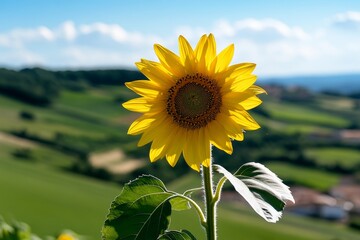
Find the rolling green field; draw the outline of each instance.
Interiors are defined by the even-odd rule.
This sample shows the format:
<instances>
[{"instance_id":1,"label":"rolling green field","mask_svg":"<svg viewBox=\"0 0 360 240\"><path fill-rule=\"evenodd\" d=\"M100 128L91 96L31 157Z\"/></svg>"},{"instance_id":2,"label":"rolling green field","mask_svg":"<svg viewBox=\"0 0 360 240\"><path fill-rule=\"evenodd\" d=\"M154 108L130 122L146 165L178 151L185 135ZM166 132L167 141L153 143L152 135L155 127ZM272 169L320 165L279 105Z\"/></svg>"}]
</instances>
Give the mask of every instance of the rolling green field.
<instances>
[{"instance_id":1,"label":"rolling green field","mask_svg":"<svg viewBox=\"0 0 360 240\"><path fill-rule=\"evenodd\" d=\"M292 103L276 102L268 102L264 104L265 107L274 118L275 119L287 122L294 123L298 123L310 125L339 128L346 127L349 123L347 119L340 116L337 116L333 114L328 113L324 111L320 111L317 109L312 109L308 107L301 105Z\"/></svg>"},{"instance_id":2,"label":"rolling green field","mask_svg":"<svg viewBox=\"0 0 360 240\"><path fill-rule=\"evenodd\" d=\"M120 187L108 182L104 182L66 172L60 170L42 163L25 162L12 158L8 158L0 157L0 188L2 192L0 202L0 214L9 221L14 220L26 222L32 227L33 232L43 237L46 235L53 235L64 229L71 229L80 234L88 236L92 239L99 239L100 234L100 230L111 202L117 194L121 191ZM1 146L0 150L3 152L4 146Z\"/></svg>"},{"instance_id":3,"label":"rolling green field","mask_svg":"<svg viewBox=\"0 0 360 240\"><path fill-rule=\"evenodd\" d=\"M360 150L342 148L332 147L330 148L321 148L309 149L305 152L309 157L314 158L316 162L320 163L322 165L326 166L330 166L339 165L347 168L351 168L360 163Z\"/></svg>"},{"instance_id":4,"label":"rolling green field","mask_svg":"<svg viewBox=\"0 0 360 240\"><path fill-rule=\"evenodd\" d=\"M52 235L64 229L70 229L91 239L99 239L101 227L111 202L121 190L120 186L110 182L101 181L65 170L76 161L76 156L47 145L36 143L31 147L25 147L19 144L0 139L0 213L7 221L16 220L28 223L39 236ZM53 140L60 134L70 137L75 144L99 143L109 136L114 136L114 142L106 142L102 145L93 145L92 151L117 148L132 150L136 147L136 138L126 136L128 125L135 118L121 107L121 103L132 94L123 87L103 87L89 88L85 91L75 92L64 89L51 107L36 107L0 95L0 132L4 133L15 130L23 130L49 140ZM285 212L284 217L279 224L270 224L261 219L258 215L247 207L237 203L228 202L220 204L219 217L219 240L240 239L260 240L264 239L319 240L346 240L359 239L359 232L354 232L343 225L319 220L297 217ZM352 102L345 98L321 97L316 103L303 105L295 103L275 101L271 99L264 101L263 108L270 113L271 119L258 114L254 114L260 124L268 127L272 131L291 133L298 132L305 134L320 131L329 132L347 127L352 121L360 121L355 114L351 120L339 113L351 114ZM325 192L341 180L340 174L315 168L310 168L279 161L265 162L264 164L287 182L303 185ZM350 168L360 163L359 152L353 148L313 146L304 150L305 155L314 159L316 163L325 166L341 165ZM183 212L175 212L171 224L175 229L184 228L193 231L199 239L204 239L203 230L188 219L195 219L195 212L192 210ZM201 183L200 177L196 172L180 177L169 184L169 189L181 192L191 187L199 187ZM18 149L30 149L32 159L20 159L13 156ZM31 122L18 116L23 110L31 113L36 117ZM330 103L335 104L333 108L329 108Z\"/></svg>"},{"instance_id":5,"label":"rolling green field","mask_svg":"<svg viewBox=\"0 0 360 240\"><path fill-rule=\"evenodd\" d=\"M277 162L270 162L265 164L268 168L279 176L282 180L293 182L309 187L322 191L327 190L338 183L340 179L340 175L335 174L326 172L316 169L296 166L289 164Z\"/></svg>"},{"instance_id":6,"label":"rolling green field","mask_svg":"<svg viewBox=\"0 0 360 240\"><path fill-rule=\"evenodd\" d=\"M5 219L24 221L31 225L33 232L41 236L52 235L63 229L71 229L78 233L86 236L90 239L99 239L101 227L111 202L117 194L121 191L120 187L110 183L94 180L60 171L42 164L38 165L11 159L0 158L0 189L7 194L1 196L0 212ZM248 239L259 240L264 239L325 240L335 236L339 239L353 240L358 239L359 234L336 224L317 220L310 220L292 216L286 212L280 223L274 224L267 223L254 212L247 207L234 203L221 203L218 217L219 239ZM200 239L204 239L204 232L196 222L197 217L193 209L182 212L173 212L171 229L187 229L191 231ZM175 181L168 189L179 191L191 187L196 187L200 182L200 175L192 174Z\"/></svg>"}]
</instances>

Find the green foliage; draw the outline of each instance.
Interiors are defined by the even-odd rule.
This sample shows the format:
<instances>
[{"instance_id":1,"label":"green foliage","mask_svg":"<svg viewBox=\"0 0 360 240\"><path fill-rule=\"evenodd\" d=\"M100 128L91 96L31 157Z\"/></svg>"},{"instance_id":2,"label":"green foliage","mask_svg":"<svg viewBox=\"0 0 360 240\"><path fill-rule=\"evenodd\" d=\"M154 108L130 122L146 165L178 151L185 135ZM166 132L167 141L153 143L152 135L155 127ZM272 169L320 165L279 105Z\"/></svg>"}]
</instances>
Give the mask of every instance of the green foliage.
<instances>
[{"instance_id":1,"label":"green foliage","mask_svg":"<svg viewBox=\"0 0 360 240\"><path fill-rule=\"evenodd\" d=\"M5 69L0 69L0 93L20 100L29 103L38 105L43 106L49 105L52 101L59 93L59 87L55 80L52 76L47 75L43 75L43 72L37 69L30 72L26 69L19 72ZM43 77L39 77L40 74Z\"/></svg>"},{"instance_id":2,"label":"green foliage","mask_svg":"<svg viewBox=\"0 0 360 240\"><path fill-rule=\"evenodd\" d=\"M166 231L169 226L172 204L176 205L177 210L183 210L188 209L188 205L182 204L183 199L178 196L178 194L168 191L162 181L150 175L144 175L130 182L124 186L123 190L117 198L112 202L110 210L102 230L102 238L108 240L135 239L133 240L147 239L151 240L156 239ZM169 239L165 237L159 239ZM171 237L170 233L167 237Z\"/></svg>"},{"instance_id":3,"label":"green foliage","mask_svg":"<svg viewBox=\"0 0 360 240\"><path fill-rule=\"evenodd\" d=\"M14 222L10 224L6 223L2 218L0 215L0 240L43 240L32 232L31 229L29 225L23 222ZM46 240L79 240L82 238L75 233L75 232L68 230L64 230L59 234L55 236L48 236L47 235Z\"/></svg>"},{"instance_id":4,"label":"green foliage","mask_svg":"<svg viewBox=\"0 0 360 240\"><path fill-rule=\"evenodd\" d=\"M35 115L32 113L28 111L22 111L19 113L19 117L24 120L33 121L35 120Z\"/></svg>"},{"instance_id":5,"label":"green foliage","mask_svg":"<svg viewBox=\"0 0 360 240\"><path fill-rule=\"evenodd\" d=\"M90 85L96 86L99 85L114 85L119 86L124 84L124 82L131 81L135 79L141 79L145 77L138 71L126 70L100 70L78 71L51 71L39 68L28 68L17 71L2 68L0 71L0 93L25 102L28 103L40 106L49 106L59 94L61 90L65 88L74 91L83 91Z\"/></svg>"},{"instance_id":6,"label":"green foliage","mask_svg":"<svg viewBox=\"0 0 360 240\"><path fill-rule=\"evenodd\" d=\"M90 70L86 71L82 70L78 71L63 71L51 72L55 77L64 81L76 82L80 82L85 81L92 85L121 85L125 82L130 81L137 79L144 79L144 76L139 71L131 70L126 70L122 69L118 70L114 70L108 69L110 70Z\"/></svg>"},{"instance_id":7,"label":"green foliage","mask_svg":"<svg viewBox=\"0 0 360 240\"><path fill-rule=\"evenodd\" d=\"M33 153L31 149L27 148L19 148L21 149L17 149L12 153L14 157L25 160L35 160L34 154Z\"/></svg>"},{"instance_id":8,"label":"green foliage","mask_svg":"<svg viewBox=\"0 0 360 240\"><path fill-rule=\"evenodd\" d=\"M350 227L359 231L360 231L360 216L352 216L350 219L348 224L349 226Z\"/></svg>"},{"instance_id":9,"label":"green foliage","mask_svg":"<svg viewBox=\"0 0 360 240\"><path fill-rule=\"evenodd\" d=\"M60 161L57 158L61 159L62 163L71 161L71 157L65 155L55 151L45 152L44 159L35 162L15 161L13 157L6 155L7 147L0 144L0 182L1 196L0 213L7 219L20 219L29 224L35 233L42 237L46 235L52 235L60 230L69 228L86 236L88 240L96 240L100 239L100 229L103 223L109 204L109 199L112 199L120 190L119 186L108 182L104 182L71 173L65 171L61 171L57 165L53 166L53 161Z\"/></svg>"},{"instance_id":10,"label":"green foliage","mask_svg":"<svg viewBox=\"0 0 360 240\"><path fill-rule=\"evenodd\" d=\"M166 232L157 239L159 240L193 240L197 239L188 231L184 230L180 231L168 231Z\"/></svg>"},{"instance_id":11,"label":"green foliage","mask_svg":"<svg viewBox=\"0 0 360 240\"><path fill-rule=\"evenodd\" d=\"M0 240L41 240L41 239L32 233L30 227L25 223L19 222L15 222L11 224L11 225L7 223L0 217Z\"/></svg>"},{"instance_id":12,"label":"green foliage","mask_svg":"<svg viewBox=\"0 0 360 240\"><path fill-rule=\"evenodd\" d=\"M295 202L288 187L272 172L264 166L258 163L248 163L241 166L239 170L233 175L220 165L214 165L214 170L224 175L226 179L230 182L238 193L244 197L244 198L256 212L268 222L277 222L280 218L286 202L289 201Z\"/></svg>"}]
</instances>

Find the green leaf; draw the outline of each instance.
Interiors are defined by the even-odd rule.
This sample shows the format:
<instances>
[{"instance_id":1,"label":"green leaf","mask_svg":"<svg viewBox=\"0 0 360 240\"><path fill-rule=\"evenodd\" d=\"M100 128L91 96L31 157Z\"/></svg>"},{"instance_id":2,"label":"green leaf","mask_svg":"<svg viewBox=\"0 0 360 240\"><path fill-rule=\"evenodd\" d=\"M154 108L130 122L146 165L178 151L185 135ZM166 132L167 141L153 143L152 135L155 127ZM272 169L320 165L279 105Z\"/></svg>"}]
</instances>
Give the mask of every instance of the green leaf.
<instances>
[{"instance_id":1,"label":"green leaf","mask_svg":"<svg viewBox=\"0 0 360 240\"><path fill-rule=\"evenodd\" d=\"M214 165L215 170L223 174L230 182L238 193L244 197L244 198L256 212L268 222L277 222L281 217L283 208L284 208L287 201L295 202L288 187L271 171L261 164L257 163L248 163L241 166L239 170L234 175L229 172L220 165Z\"/></svg>"},{"instance_id":2,"label":"green leaf","mask_svg":"<svg viewBox=\"0 0 360 240\"><path fill-rule=\"evenodd\" d=\"M130 240L157 239L160 234L163 234L168 227L170 220L172 205L173 204L178 210L186 208L182 198L178 194L168 191L162 181L150 175L144 175L125 185L119 196L112 202L110 210L102 230L102 239L109 240Z\"/></svg>"},{"instance_id":3,"label":"green leaf","mask_svg":"<svg viewBox=\"0 0 360 240\"><path fill-rule=\"evenodd\" d=\"M175 197L171 199L170 198L171 207L172 205L172 210L179 211L187 210L191 208L189 201L184 198L179 197Z\"/></svg>"},{"instance_id":4,"label":"green leaf","mask_svg":"<svg viewBox=\"0 0 360 240\"><path fill-rule=\"evenodd\" d=\"M158 240L196 240L196 239L189 231L185 230L180 230L182 231L168 231L159 237Z\"/></svg>"}]
</instances>

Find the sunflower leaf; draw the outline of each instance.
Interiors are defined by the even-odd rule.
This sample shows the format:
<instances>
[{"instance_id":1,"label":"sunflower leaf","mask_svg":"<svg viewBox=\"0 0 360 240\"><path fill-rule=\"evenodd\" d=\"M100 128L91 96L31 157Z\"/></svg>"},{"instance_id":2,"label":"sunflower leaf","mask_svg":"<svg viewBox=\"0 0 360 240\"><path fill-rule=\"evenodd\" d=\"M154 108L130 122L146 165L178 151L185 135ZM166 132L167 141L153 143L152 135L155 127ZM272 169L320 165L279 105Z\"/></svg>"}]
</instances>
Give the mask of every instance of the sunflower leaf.
<instances>
[{"instance_id":1,"label":"sunflower leaf","mask_svg":"<svg viewBox=\"0 0 360 240\"><path fill-rule=\"evenodd\" d=\"M157 240L196 240L196 239L189 231L185 230L180 230L182 231L168 231L159 237Z\"/></svg>"},{"instance_id":2,"label":"sunflower leaf","mask_svg":"<svg viewBox=\"0 0 360 240\"><path fill-rule=\"evenodd\" d=\"M178 197L174 197L169 200L171 204L172 210L179 211L187 210L191 208L189 201L188 201L184 198Z\"/></svg>"},{"instance_id":3,"label":"sunflower leaf","mask_svg":"<svg viewBox=\"0 0 360 240\"><path fill-rule=\"evenodd\" d=\"M144 175L130 182L125 185L121 193L115 199L112 203L106 220L102 229L102 239L107 240L120 240L124 239L129 240L156 239L167 230L170 222L170 217L172 208L172 204L174 204L176 209L184 209L185 205L182 198L178 197L177 193L169 192L162 181L150 175Z\"/></svg>"},{"instance_id":4,"label":"sunflower leaf","mask_svg":"<svg viewBox=\"0 0 360 240\"><path fill-rule=\"evenodd\" d=\"M281 217L283 208L284 208L287 201L295 202L288 187L271 171L261 164L257 163L246 163L240 167L240 168L234 175L229 172L220 165L213 165L216 171L223 174L230 182L238 193L244 197L244 198L256 212L268 222L277 222Z\"/></svg>"}]
</instances>

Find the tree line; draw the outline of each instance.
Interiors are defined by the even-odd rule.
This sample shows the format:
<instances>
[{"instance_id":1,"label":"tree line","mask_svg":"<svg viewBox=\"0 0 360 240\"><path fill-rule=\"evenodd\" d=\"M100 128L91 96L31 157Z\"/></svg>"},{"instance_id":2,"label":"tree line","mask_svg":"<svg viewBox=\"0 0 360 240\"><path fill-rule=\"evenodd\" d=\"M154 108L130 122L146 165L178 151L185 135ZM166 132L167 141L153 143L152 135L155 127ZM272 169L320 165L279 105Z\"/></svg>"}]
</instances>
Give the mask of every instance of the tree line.
<instances>
[{"instance_id":1,"label":"tree line","mask_svg":"<svg viewBox=\"0 0 360 240\"><path fill-rule=\"evenodd\" d=\"M59 94L62 89L70 89L76 91L81 91L85 89L89 86L104 85L114 85L118 86L124 84L124 82L131 81L137 79L142 79L145 77L138 71L121 69L117 70L113 69L105 70L93 70L53 71L40 68L27 68L19 70L13 70L2 68L0 68L0 94L6 95L13 98L32 104L42 106L50 105Z\"/></svg>"}]
</instances>

